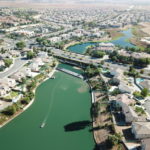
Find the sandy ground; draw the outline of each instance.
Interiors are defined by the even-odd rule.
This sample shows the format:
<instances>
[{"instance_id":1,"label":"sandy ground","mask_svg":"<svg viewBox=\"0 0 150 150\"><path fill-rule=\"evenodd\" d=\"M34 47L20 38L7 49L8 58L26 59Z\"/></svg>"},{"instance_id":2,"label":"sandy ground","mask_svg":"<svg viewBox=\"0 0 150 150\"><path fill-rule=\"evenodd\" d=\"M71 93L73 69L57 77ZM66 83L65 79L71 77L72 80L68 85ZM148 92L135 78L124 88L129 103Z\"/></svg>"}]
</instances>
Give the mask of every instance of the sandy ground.
<instances>
[{"instance_id":1,"label":"sandy ground","mask_svg":"<svg viewBox=\"0 0 150 150\"><path fill-rule=\"evenodd\" d=\"M140 29L145 33L146 33L150 35L150 23L146 22L148 23L141 23L140 25L144 27L142 28Z\"/></svg>"}]
</instances>

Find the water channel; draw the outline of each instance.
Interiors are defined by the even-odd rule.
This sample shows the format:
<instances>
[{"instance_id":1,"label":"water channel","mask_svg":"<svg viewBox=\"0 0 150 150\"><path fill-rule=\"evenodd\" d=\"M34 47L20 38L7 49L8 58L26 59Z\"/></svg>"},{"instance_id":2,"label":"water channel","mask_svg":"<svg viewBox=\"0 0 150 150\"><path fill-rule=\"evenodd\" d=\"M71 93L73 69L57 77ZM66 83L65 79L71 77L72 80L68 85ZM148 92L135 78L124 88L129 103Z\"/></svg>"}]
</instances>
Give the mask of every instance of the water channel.
<instances>
[{"instance_id":1,"label":"water channel","mask_svg":"<svg viewBox=\"0 0 150 150\"><path fill-rule=\"evenodd\" d=\"M0 140L1 150L54 150L92 150L94 147L93 133L88 130L92 127L88 126L91 120L90 113L91 101L91 97L87 83L82 80L61 72L55 72L55 79L50 79L43 83L37 88L35 101L30 108L23 113L8 124L0 129ZM40 128L43 121L45 121L45 124L44 128Z\"/></svg>"}]
</instances>

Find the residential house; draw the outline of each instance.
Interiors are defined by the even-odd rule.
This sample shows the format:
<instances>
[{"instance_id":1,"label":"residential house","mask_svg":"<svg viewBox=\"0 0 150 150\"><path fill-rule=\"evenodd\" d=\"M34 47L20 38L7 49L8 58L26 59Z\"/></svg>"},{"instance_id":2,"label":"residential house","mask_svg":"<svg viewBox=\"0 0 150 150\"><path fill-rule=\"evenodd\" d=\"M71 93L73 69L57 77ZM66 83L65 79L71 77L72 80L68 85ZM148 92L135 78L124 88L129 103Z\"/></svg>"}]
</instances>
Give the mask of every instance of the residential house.
<instances>
[{"instance_id":1,"label":"residential house","mask_svg":"<svg viewBox=\"0 0 150 150\"><path fill-rule=\"evenodd\" d=\"M5 65L5 64L3 60L0 60L0 67L6 66Z\"/></svg>"},{"instance_id":2,"label":"residential house","mask_svg":"<svg viewBox=\"0 0 150 150\"><path fill-rule=\"evenodd\" d=\"M70 38L71 36L68 34L62 34L61 37L62 40L66 40Z\"/></svg>"},{"instance_id":3,"label":"residential house","mask_svg":"<svg viewBox=\"0 0 150 150\"><path fill-rule=\"evenodd\" d=\"M150 45L150 37L145 37L141 39L141 42L143 42L149 45Z\"/></svg>"},{"instance_id":4,"label":"residential house","mask_svg":"<svg viewBox=\"0 0 150 150\"><path fill-rule=\"evenodd\" d=\"M143 139L141 142L141 144L142 150L150 150L150 138L146 139Z\"/></svg>"},{"instance_id":5,"label":"residential house","mask_svg":"<svg viewBox=\"0 0 150 150\"><path fill-rule=\"evenodd\" d=\"M21 30L15 31L14 32L15 34L20 35L24 35L30 37L35 35L34 31L30 31L22 29Z\"/></svg>"},{"instance_id":6,"label":"residential house","mask_svg":"<svg viewBox=\"0 0 150 150\"><path fill-rule=\"evenodd\" d=\"M117 78L119 76L123 75L123 71L119 68L112 68L111 70L110 68L110 73L112 76Z\"/></svg>"},{"instance_id":7,"label":"residential house","mask_svg":"<svg viewBox=\"0 0 150 150\"><path fill-rule=\"evenodd\" d=\"M15 80L11 78L2 78L4 79L0 79L0 96L4 96L10 92L12 88L15 88L16 84L17 84Z\"/></svg>"},{"instance_id":8,"label":"residential house","mask_svg":"<svg viewBox=\"0 0 150 150\"><path fill-rule=\"evenodd\" d=\"M100 43L99 44L100 47L110 48L110 47L114 48L116 46L112 43L102 43L104 42Z\"/></svg>"},{"instance_id":9,"label":"residential house","mask_svg":"<svg viewBox=\"0 0 150 150\"><path fill-rule=\"evenodd\" d=\"M116 106L117 105L122 106L122 103L125 103L127 105L134 104L135 101L132 99L131 99L129 95L125 94L118 94L117 96L113 96L110 98L112 102L113 100Z\"/></svg>"},{"instance_id":10,"label":"residential house","mask_svg":"<svg viewBox=\"0 0 150 150\"><path fill-rule=\"evenodd\" d=\"M61 37L51 37L53 38L49 38L48 40L53 43L56 43L61 41Z\"/></svg>"},{"instance_id":11,"label":"residential house","mask_svg":"<svg viewBox=\"0 0 150 150\"><path fill-rule=\"evenodd\" d=\"M149 54L142 52L141 53L137 52L135 52L127 51L123 49L119 51L118 50L119 55L125 56L128 57L132 57L137 59L144 58L150 58L150 54Z\"/></svg>"},{"instance_id":12,"label":"residential house","mask_svg":"<svg viewBox=\"0 0 150 150\"><path fill-rule=\"evenodd\" d=\"M33 61L33 63L37 64L39 66L43 66L44 64L41 58L34 58Z\"/></svg>"},{"instance_id":13,"label":"residential house","mask_svg":"<svg viewBox=\"0 0 150 150\"><path fill-rule=\"evenodd\" d=\"M30 78L31 74L31 68L27 67L23 67L20 71L24 74L26 75L24 76L29 76Z\"/></svg>"},{"instance_id":14,"label":"residential house","mask_svg":"<svg viewBox=\"0 0 150 150\"><path fill-rule=\"evenodd\" d=\"M139 139L143 139L150 138L150 122L133 122L132 125L132 133L134 134L135 138L141 140Z\"/></svg>"},{"instance_id":15,"label":"residential house","mask_svg":"<svg viewBox=\"0 0 150 150\"><path fill-rule=\"evenodd\" d=\"M145 79L145 80L139 83L141 87L146 88L150 90L150 80Z\"/></svg>"},{"instance_id":16,"label":"residential house","mask_svg":"<svg viewBox=\"0 0 150 150\"><path fill-rule=\"evenodd\" d=\"M39 58L48 58L48 53L46 52L39 52L38 55Z\"/></svg>"},{"instance_id":17,"label":"residential house","mask_svg":"<svg viewBox=\"0 0 150 150\"><path fill-rule=\"evenodd\" d=\"M33 63L28 67L32 70L31 71L35 72L39 72L40 69L38 64L37 63Z\"/></svg>"},{"instance_id":18,"label":"residential house","mask_svg":"<svg viewBox=\"0 0 150 150\"><path fill-rule=\"evenodd\" d=\"M10 50L9 53L11 55L14 57L20 57L21 55L19 51L15 50Z\"/></svg>"},{"instance_id":19,"label":"residential house","mask_svg":"<svg viewBox=\"0 0 150 150\"><path fill-rule=\"evenodd\" d=\"M10 87L6 84L0 84L0 96L4 97L2 96L4 96L11 91Z\"/></svg>"},{"instance_id":20,"label":"residential house","mask_svg":"<svg viewBox=\"0 0 150 150\"><path fill-rule=\"evenodd\" d=\"M122 103L122 111L125 117L125 120L127 124L131 124L133 122L138 121L138 116L131 106L126 105L128 104Z\"/></svg>"},{"instance_id":21,"label":"residential house","mask_svg":"<svg viewBox=\"0 0 150 150\"><path fill-rule=\"evenodd\" d=\"M17 84L15 79L9 78L2 78L4 79L0 79L0 84L5 84L9 86L11 88L15 87L16 85Z\"/></svg>"},{"instance_id":22,"label":"residential house","mask_svg":"<svg viewBox=\"0 0 150 150\"><path fill-rule=\"evenodd\" d=\"M11 78L16 80L17 81L21 82L23 78L27 77L26 76L23 72L19 71L20 72L17 72L12 75L11 74Z\"/></svg>"},{"instance_id":23,"label":"residential house","mask_svg":"<svg viewBox=\"0 0 150 150\"><path fill-rule=\"evenodd\" d=\"M119 68L114 68L110 69L110 74L114 77L112 78L118 81L119 81L119 86L118 87L121 92L122 93L126 93L130 94L134 92L134 89L133 88L129 86L129 84L125 79L125 77L123 73L123 72L124 71Z\"/></svg>"},{"instance_id":24,"label":"residential house","mask_svg":"<svg viewBox=\"0 0 150 150\"><path fill-rule=\"evenodd\" d=\"M4 60L4 58L8 58L12 59L12 55L11 55L8 53L3 53L5 54L0 54L0 58L1 56Z\"/></svg>"},{"instance_id":25,"label":"residential house","mask_svg":"<svg viewBox=\"0 0 150 150\"><path fill-rule=\"evenodd\" d=\"M122 93L126 93L130 94L134 92L134 89L129 87L125 82L121 82L119 86L118 87L121 92Z\"/></svg>"}]
</instances>

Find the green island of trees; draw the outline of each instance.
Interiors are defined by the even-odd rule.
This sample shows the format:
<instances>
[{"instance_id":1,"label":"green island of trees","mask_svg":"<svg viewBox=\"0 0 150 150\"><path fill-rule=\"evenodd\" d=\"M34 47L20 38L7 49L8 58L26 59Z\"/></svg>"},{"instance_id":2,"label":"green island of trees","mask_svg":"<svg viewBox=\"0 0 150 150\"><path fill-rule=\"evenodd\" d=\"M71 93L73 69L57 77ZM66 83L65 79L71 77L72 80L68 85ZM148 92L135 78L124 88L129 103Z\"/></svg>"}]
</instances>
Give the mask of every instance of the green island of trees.
<instances>
[{"instance_id":1,"label":"green island of trees","mask_svg":"<svg viewBox=\"0 0 150 150\"><path fill-rule=\"evenodd\" d=\"M24 41L19 41L21 42L17 42L16 45L17 48L22 50L23 49L27 46L26 45Z\"/></svg>"}]
</instances>

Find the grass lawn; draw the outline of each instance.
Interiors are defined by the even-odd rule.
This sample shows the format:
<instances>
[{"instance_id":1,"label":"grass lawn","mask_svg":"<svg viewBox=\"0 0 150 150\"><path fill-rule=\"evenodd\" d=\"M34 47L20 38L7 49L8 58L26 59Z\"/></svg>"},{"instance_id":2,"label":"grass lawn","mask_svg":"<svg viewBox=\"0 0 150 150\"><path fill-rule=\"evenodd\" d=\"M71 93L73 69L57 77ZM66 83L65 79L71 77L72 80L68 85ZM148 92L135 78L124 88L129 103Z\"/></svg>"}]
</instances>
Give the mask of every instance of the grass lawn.
<instances>
[{"instance_id":1,"label":"grass lawn","mask_svg":"<svg viewBox=\"0 0 150 150\"><path fill-rule=\"evenodd\" d=\"M11 99L16 97L20 94L17 92L11 91L9 95L4 98L7 99Z\"/></svg>"}]
</instances>

